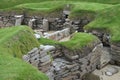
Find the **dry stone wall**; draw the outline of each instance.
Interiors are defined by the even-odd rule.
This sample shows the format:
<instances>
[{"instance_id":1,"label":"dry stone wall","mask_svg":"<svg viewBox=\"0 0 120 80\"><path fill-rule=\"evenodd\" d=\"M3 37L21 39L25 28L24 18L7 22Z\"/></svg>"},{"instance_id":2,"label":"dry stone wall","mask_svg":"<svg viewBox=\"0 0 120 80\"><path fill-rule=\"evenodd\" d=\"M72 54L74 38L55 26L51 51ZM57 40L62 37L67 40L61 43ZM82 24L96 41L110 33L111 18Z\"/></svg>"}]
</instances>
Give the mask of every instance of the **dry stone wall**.
<instances>
[{"instance_id":1,"label":"dry stone wall","mask_svg":"<svg viewBox=\"0 0 120 80\"><path fill-rule=\"evenodd\" d=\"M40 70L44 72L49 71L47 70L51 67L50 66L52 59L50 54L53 54L51 53L53 49L54 51L55 49L55 47L53 46L48 45L44 46L45 45L40 45L40 46L38 49L37 47L28 52L29 53L23 56L23 60L31 64L36 67Z\"/></svg>"},{"instance_id":2,"label":"dry stone wall","mask_svg":"<svg viewBox=\"0 0 120 80\"><path fill-rule=\"evenodd\" d=\"M100 68L101 64L100 59L101 59L100 55L101 57L101 50L103 49L103 45L102 44L98 42L99 43L94 43L94 48L93 46L91 50L87 50L90 52L84 55L77 55L82 53L77 52L74 52L73 55L70 55L74 58L69 58L68 55L72 53L65 52L67 51L65 49L60 46L56 46L56 47L48 45L42 45L38 48L35 48L29 52L28 53L28 54L23 56L23 59L27 62L33 65L34 66L35 66L41 71L47 74L45 75L48 75L49 79L50 80L82 80L83 76L87 73L89 73L93 71L98 68ZM64 54L69 54L67 55ZM85 48L84 50L86 50Z\"/></svg>"}]
</instances>

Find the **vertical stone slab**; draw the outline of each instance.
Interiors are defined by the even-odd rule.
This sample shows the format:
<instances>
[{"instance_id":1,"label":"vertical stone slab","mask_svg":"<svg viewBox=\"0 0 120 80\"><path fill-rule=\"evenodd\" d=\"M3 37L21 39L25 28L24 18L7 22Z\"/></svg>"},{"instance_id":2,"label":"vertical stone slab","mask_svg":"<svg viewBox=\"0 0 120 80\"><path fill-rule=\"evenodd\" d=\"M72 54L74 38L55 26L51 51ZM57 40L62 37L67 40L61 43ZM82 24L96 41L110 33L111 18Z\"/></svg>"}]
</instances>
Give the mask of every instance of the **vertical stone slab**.
<instances>
[{"instance_id":1,"label":"vertical stone slab","mask_svg":"<svg viewBox=\"0 0 120 80\"><path fill-rule=\"evenodd\" d=\"M28 23L28 26L32 28L33 28L33 23L37 20L33 18L34 19L30 19Z\"/></svg>"},{"instance_id":2,"label":"vertical stone slab","mask_svg":"<svg viewBox=\"0 0 120 80\"><path fill-rule=\"evenodd\" d=\"M43 19L43 29L44 31L48 31L49 29L49 23L47 19Z\"/></svg>"},{"instance_id":3,"label":"vertical stone slab","mask_svg":"<svg viewBox=\"0 0 120 80\"><path fill-rule=\"evenodd\" d=\"M14 16L15 18L15 26L17 26L21 25L23 19L23 15L16 15Z\"/></svg>"}]
</instances>

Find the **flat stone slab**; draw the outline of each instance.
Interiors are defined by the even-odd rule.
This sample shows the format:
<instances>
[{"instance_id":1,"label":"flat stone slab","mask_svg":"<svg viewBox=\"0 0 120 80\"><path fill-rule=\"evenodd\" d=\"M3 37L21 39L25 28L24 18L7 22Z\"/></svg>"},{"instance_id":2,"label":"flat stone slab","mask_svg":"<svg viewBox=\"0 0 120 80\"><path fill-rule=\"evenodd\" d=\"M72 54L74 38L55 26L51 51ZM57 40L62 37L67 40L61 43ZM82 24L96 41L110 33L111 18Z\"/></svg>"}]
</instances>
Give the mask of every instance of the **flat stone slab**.
<instances>
[{"instance_id":1,"label":"flat stone slab","mask_svg":"<svg viewBox=\"0 0 120 80\"><path fill-rule=\"evenodd\" d=\"M88 76L86 80L92 80L92 78L97 77L95 80L120 80L120 67L118 66L111 65L107 65L107 66L103 68L100 70L96 70L89 75L89 78Z\"/></svg>"}]
</instances>

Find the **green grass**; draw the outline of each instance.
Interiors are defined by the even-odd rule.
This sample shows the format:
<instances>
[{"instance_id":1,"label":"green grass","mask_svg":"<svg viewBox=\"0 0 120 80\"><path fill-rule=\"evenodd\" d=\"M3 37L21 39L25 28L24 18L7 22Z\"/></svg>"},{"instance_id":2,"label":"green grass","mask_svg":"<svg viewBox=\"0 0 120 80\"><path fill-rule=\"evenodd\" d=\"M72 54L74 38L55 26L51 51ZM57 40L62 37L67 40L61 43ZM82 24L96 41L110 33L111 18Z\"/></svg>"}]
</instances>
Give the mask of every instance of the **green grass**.
<instances>
[{"instance_id":1,"label":"green grass","mask_svg":"<svg viewBox=\"0 0 120 80\"><path fill-rule=\"evenodd\" d=\"M24 61L21 60L22 55L26 53L30 50L36 46L40 45L39 44L39 43L35 38L33 35L33 33L31 29L25 26L17 26L15 27L0 29L0 70L1 68L0 73L0 80L48 80L47 76L39 71L34 67L33 67L29 64L24 62Z\"/></svg>"},{"instance_id":2,"label":"green grass","mask_svg":"<svg viewBox=\"0 0 120 80\"><path fill-rule=\"evenodd\" d=\"M20 4L29 3L40 3L44 1L74 1L74 0L1 0L0 5L0 9L12 7ZM90 2L103 3L108 4L106 3L111 4L119 4L120 2L120 0L75 0L77 1L78 1L82 2L80 1L85 2Z\"/></svg>"},{"instance_id":3,"label":"green grass","mask_svg":"<svg viewBox=\"0 0 120 80\"><path fill-rule=\"evenodd\" d=\"M82 16L94 17L96 14L97 13L103 9L108 8L114 6L109 4L94 3L88 2L72 1L44 1L46 2L34 3L27 3L18 5L11 8L12 7L5 9L1 9L1 11L5 12L5 11L9 12L10 11L14 11L18 12L25 11L29 14L30 12L30 14L34 14L35 16L35 14L44 15L53 13L58 12L60 12L58 13L55 14L60 14L61 9L62 10L66 4L71 4L71 11L70 18L78 17L78 18ZM55 15L54 13L53 15Z\"/></svg>"},{"instance_id":4,"label":"green grass","mask_svg":"<svg viewBox=\"0 0 120 80\"><path fill-rule=\"evenodd\" d=\"M42 73L35 68L31 66L31 65L24 62L17 58L13 58L12 56L8 54L6 55L0 52L0 70L1 68L0 73L0 80L48 80L48 79L45 74ZM2 54L4 55L1 55Z\"/></svg>"},{"instance_id":5,"label":"green grass","mask_svg":"<svg viewBox=\"0 0 120 80\"><path fill-rule=\"evenodd\" d=\"M120 16L119 11L120 13L120 5L116 5L116 6L106 9L102 10L97 16L95 20L86 26L85 27L86 30L93 30L91 29L103 30L111 34L111 42L114 42L112 43L116 42L120 42L120 36L119 38L120 34L120 31L119 33L120 29L120 21L119 23Z\"/></svg>"},{"instance_id":6,"label":"green grass","mask_svg":"<svg viewBox=\"0 0 120 80\"><path fill-rule=\"evenodd\" d=\"M72 37L69 41L61 42L60 45L64 46L64 47L69 49L72 50L77 50L78 48L78 50L83 48L83 47L87 46L93 42L97 40L98 40L98 38L90 34L86 33L75 33L75 35L74 33Z\"/></svg>"},{"instance_id":7,"label":"green grass","mask_svg":"<svg viewBox=\"0 0 120 80\"><path fill-rule=\"evenodd\" d=\"M40 44L47 45L55 45L60 42L53 40L45 38L40 38L39 40Z\"/></svg>"},{"instance_id":8,"label":"green grass","mask_svg":"<svg viewBox=\"0 0 120 80\"><path fill-rule=\"evenodd\" d=\"M0 42L0 47L3 47L10 52L8 53L11 54L14 56L21 58L23 54L25 54L26 53L34 47L39 46L39 44L32 34L33 34L31 29L27 28L29 27L21 26L16 26L16 27L1 29L0 30L0 34L1 32L0 37L1 37Z\"/></svg>"},{"instance_id":9,"label":"green grass","mask_svg":"<svg viewBox=\"0 0 120 80\"><path fill-rule=\"evenodd\" d=\"M1 1L0 4L0 9L12 7L20 4L28 3L32 3L35 2L33 3L43 2L43 0L5 0L0 0ZM48 1L46 0L44 0L44 1Z\"/></svg>"},{"instance_id":10,"label":"green grass","mask_svg":"<svg viewBox=\"0 0 120 80\"><path fill-rule=\"evenodd\" d=\"M95 17L96 14L100 12L98 11L102 11L100 10L107 8L114 6L113 5L107 4L94 3L86 2L72 2L73 7L74 6L72 10L71 11L70 18L79 17L83 17L83 16L92 18Z\"/></svg>"}]
</instances>

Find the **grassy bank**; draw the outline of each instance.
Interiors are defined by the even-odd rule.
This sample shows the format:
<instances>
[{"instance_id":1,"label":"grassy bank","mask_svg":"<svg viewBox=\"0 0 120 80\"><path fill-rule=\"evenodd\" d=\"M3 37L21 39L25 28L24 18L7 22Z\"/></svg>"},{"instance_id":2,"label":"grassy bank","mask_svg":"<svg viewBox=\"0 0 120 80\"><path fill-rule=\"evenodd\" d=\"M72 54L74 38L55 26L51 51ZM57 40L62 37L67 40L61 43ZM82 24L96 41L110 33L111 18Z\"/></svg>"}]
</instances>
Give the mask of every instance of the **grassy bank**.
<instances>
[{"instance_id":1,"label":"grassy bank","mask_svg":"<svg viewBox=\"0 0 120 80\"><path fill-rule=\"evenodd\" d=\"M105 30L110 33L111 37L111 42L120 42L120 36L119 38L120 34L119 30L120 32L120 26L119 28L120 22L119 23L120 13L119 15L120 8L119 10L120 6L120 5L116 5L116 6L106 9L102 10L97 16L95 20L86 26L85 27L86 30L93 30L91 29L102 30L100 31L104 30L105 32Z\"/></svg>"},{"instance_id":2,"label":"grassy bank","mask_svg":"<svg viewBox=\"0 0 120 80\"><path fill-rule=\"evenodd\" d=\"M1 0L0 5L0 9L12 7L20 4L29 3L40 3L44 1L42 0ZM98 3L111 4L119 4L120 2L120 0L77 0L76 1L78 1L82 2L80 1L85 2L93 2ZM59 1L73 1L75 0L56 0ZM43 0L46 1L57 1L55 0Z\"/></svg>"},{"instance_id":3,"label":"grassy bank","mask_svg":"<svg viewBox=\"0 0 120 80\"><path fill-rule=\"evenodd\" d=\"M8 12L13 11L18 12L25 11L26 13L35 15L36 14L43 16L47 15L51 15L50 14L54 15L60 14L60 11L62 11L64 7L68 4L71 4L71 13L69 17L72 18L79 18L85 16L83 17L94 18L97 13L103 9L108 8L114 6L110 4L108 4L94 3L88 2L72 1L44 1L46 2L34 3L28 3L22 4L12 7L5 9L1 9L2 12ZM54 14L51 13L56 13ZM59 13L57 13L56 12L57 12Z\"/></svg>"},{"instance_id":4,"label":"grassy bank","mask_svg":"<svg viewBox=\"0 0 120 80\"><path fill-rule=\"evenodd\" d=\"M74 33L69 41L67 41L59 43L61 45L71 50L75 50L85 48L83 47L87 46L92 43L98 40L98 38L90 34L86 33L75 33L75 35Z\"/></svg>"},{"instance_id":5,"label":"grassy bank","mask_svg":"<svg viewBox=\"0 0 120 80\"><path fill-rule=\"evenodd\" d=\"M18 26L9 28L1 29L0 30L0 38L1 36L0 43L0 70L1 68L0 73L0 80L48 80L48 78L44 74L40 72L35 68L31 66L32 65L26 63L19 58L23 57L21 56L26 53L30 50L36 46L40 45L39 44L33 35L33 33L31 29L27 27L23 26Z\"/></svg>"}]
</instances>

